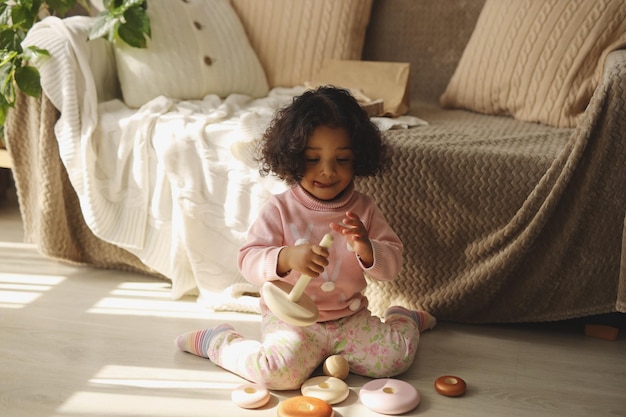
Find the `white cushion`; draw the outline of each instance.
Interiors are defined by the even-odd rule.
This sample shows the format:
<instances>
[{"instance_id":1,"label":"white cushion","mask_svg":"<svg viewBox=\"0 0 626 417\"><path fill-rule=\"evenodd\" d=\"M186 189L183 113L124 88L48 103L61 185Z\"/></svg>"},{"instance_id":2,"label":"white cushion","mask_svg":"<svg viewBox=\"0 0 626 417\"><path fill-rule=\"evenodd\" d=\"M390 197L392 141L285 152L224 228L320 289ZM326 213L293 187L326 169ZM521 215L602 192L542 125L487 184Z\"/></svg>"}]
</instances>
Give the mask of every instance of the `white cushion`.
<instances>
[{"instance_id":1,"label":"white cushion","mask_svg":"<svg viewBox=\"0 0 626 417\"><path fill-rule=\"evenodd\" d=\"M139 107L152 99L161 95L171 98L184 100L199 99L212 93L224 98L234 92L260 98L268 94L268 85L263 68L249 42L240 20L228 0L147 0L147 14L150 20L152 36L146 48L135 48L117 40L115 49L119 79L124 100L129 107Z\"/></svg>"}]
</instances>

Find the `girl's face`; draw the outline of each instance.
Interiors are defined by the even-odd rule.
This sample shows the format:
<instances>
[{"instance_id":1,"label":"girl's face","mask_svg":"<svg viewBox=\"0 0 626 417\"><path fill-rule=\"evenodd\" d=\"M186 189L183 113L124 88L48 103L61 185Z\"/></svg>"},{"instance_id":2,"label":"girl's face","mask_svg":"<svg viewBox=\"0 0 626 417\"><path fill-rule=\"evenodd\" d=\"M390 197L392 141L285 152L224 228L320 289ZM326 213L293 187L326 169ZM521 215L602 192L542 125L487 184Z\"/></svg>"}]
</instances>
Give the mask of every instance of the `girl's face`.
<instances>
[{"instance_id":1,"label":"girl's face","mask_svg":"<svg viewBox=\"0 0 626 417\"><path fill-rule=\"evenodd\" d=\"M300 183L305 190L315 197L321 200L331 200L337 197L352 181L354 172L353 163L354 158L347 130L343 128L333 128L326 126L317 127L307 142L307 146L305 150L305 171Z\"/></svg>"}]
</instances>

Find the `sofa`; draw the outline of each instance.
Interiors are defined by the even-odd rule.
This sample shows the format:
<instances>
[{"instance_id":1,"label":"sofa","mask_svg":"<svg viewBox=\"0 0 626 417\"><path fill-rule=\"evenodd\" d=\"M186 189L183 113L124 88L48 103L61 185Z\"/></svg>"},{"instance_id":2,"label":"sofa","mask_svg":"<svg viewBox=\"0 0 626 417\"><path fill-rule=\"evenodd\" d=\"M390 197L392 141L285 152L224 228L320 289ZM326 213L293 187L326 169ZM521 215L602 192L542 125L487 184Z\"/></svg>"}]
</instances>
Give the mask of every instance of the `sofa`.
<instances>
[{"instance_id":1,"label":"sofa","mask_svg":"<svg viewBox=\"0 0 626 417\"><path fill-rule=\"evenodd\" d=\"M381 118L384 134L393 149L392 167L383 176L358 180L357 189L372 195L404 243L404 267L393 282L369 282L366 291L372 312L380 315L392 303L429 310L441 320L472 323L512 323L551 321L626 311L626 6L619 0L581 2L532 0L512 3L499 0L343 0L339 1L231 0L232 7L248 40L242 49L249 59L221 69L223 77L244 66L246 74L203 89L192 69L180 73L180 56L156 63L154 57L100 40L85 41L86 17L74 26L51 20L31 42L44 42L51 51L69 51L66 63L38 62L45 94L37 100L20 94L5 127L26 237L43 255L63 262L143 273L172 283L172 297L193 294L210 309L257 312L258 291L237 274L234 258L254 215L270 194L285 189L271 177L260 177L253 162L254 145L275 109L287 103L328 59L410 63L409 110L402 118ZM210 66L226 61L204 44L185 43ZM234 51L233 38L214 35L211 48ZM163 87L143 84L141 77L162 77ZM182 135L198 122L203 129ZM197 31L207 25L195 22Z\"/></svg>"}]
</instances>

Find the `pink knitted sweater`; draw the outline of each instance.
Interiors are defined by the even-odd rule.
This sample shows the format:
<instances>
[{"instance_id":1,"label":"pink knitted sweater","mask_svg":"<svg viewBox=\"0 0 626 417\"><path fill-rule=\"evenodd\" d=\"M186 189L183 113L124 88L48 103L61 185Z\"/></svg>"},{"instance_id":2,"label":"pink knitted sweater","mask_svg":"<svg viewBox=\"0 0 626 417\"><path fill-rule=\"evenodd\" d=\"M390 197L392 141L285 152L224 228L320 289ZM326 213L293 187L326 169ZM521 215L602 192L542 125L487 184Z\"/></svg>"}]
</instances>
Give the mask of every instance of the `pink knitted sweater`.
<instances>
[{"instance_id":1,"label":"pink knitted sweater","mask_svg":"<svg viewBox=\"0 0 626 417\"><path fill-rule=\"evenodd\" d=\"M329 264L321 275L312 279L305 290L319 308L321 321L333 320L351 315L367 306L367 298L361 294L367 284L364 274L370 279L385 281L394 279L402 265L402 243L388 224L384 216L370 197L354 190L354 185L349 186L339 198L330 202L318 200L297 185L282 193L271 197L249 230L246 244L240 250L238 256L238 266L244 277L252 283L262 286L263 282L282 279L294 285L301 273L293 271L283 277L279 277L276 272L278 255L282 247L294 245L299 242L319 243L323 236L331 231L329 223L342 221L347 210L356 213L367 228L374 252L374 264L366 269L351 250L343 236L333 232L335 240L329 251ZM268 311L265 303L261 300L262 311Z\"/></svg>"}]
</instances>

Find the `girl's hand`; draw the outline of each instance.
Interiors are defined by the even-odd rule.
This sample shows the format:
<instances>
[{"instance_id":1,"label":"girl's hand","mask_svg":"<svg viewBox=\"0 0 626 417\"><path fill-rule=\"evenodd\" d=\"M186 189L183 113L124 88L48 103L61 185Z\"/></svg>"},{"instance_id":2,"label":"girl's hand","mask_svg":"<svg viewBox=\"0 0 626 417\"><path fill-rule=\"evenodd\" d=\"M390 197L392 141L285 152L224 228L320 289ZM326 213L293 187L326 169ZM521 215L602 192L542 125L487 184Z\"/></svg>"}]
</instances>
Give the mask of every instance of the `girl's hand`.
<instances>
[{"instance_id":1,"label":"girl's hand","mask_svg":"<svg viewBox=\"0 0 626 417\"><path fill-rule=\"evenodd\" d=\"M285 276L289 271L293 270L312 277L316 277L323 272L325 268L329 263L328 259L329 253L328 249L316 244L303 243L296 246L291 246L283 248L278 255L278 265L277 272L279 276Z\"/></svg>"},{"instance_id":2,"label":"girl's hand","mask_svg":"<svg viewBox=\"0 0 626 417\"><path fill-rule=\"evenodd\" d=\"M348 210L345 217L342 221L342 223L331 223L330 226L332 230L345 236L347 241L350 245L365 267L370 267L373 263L373 249L368 236L368 232L358 215Z\"/></svg>"}]
</instances>

